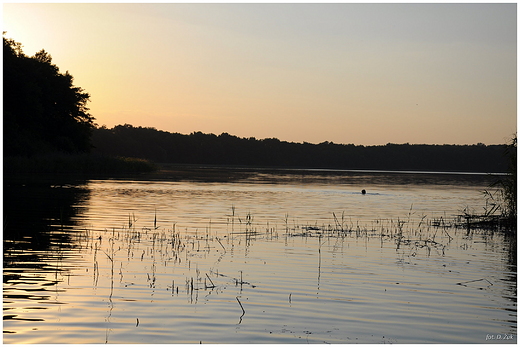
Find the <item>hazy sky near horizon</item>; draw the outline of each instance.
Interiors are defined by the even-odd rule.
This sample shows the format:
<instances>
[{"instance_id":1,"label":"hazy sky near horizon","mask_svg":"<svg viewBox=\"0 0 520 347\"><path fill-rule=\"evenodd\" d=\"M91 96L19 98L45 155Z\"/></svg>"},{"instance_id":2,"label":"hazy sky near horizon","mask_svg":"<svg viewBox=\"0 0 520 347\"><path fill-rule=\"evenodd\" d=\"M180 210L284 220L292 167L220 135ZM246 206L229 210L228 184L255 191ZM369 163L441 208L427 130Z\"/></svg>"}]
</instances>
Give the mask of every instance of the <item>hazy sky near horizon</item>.
<instances>
[{"instance_id":1,"label":"hazy sky near horizon","mask_svg":"<svg viewBox=\"0 0 520 347\"><path fill-rule=\"evenodd\" d=\"M6 37L22 43L25 54L32 55L43 48L50 53L61 72L69 71L74 77L74 83L91 94L90 111L99 125L113 126L126 123L186 134L196 131L218 134L225 132L241 137L276 138L287 141L319 143L325 141L371 145L395 143L460 144L502 144L517 131L517 23L516 4L449 4L396 4L336 3L332 4L292 3L229 4L171 3L146 4L62 3L3 3L3 31L7 31Z\"/></svg>"}]
</instances>

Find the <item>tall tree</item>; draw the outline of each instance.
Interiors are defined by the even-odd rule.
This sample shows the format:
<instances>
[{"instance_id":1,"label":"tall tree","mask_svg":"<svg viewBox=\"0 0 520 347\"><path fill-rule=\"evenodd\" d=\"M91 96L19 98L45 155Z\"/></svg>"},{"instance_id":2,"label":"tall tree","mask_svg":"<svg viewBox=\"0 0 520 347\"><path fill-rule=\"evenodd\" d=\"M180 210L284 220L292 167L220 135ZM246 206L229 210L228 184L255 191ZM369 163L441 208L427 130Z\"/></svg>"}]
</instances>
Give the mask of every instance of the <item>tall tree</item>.
<instances>
[{"instance_id":1,"label":"tall tree","mask_svg":"<svg viewBox=\"0 0 520 347\"><path fill-rule=\"evenodd\" d=\"M73 76L68 72L60 73L59 68L53 64L51 55L43 49L30 58L23 53L21 44L3 36L4 111L4 156L19 155L31 155L54 151L58 151L70 153L87 152L91 147L90 139L94 125L94 119L88 112L87 103L91 96L82 89L73 85Z\"/></svg>"}]
</instances>

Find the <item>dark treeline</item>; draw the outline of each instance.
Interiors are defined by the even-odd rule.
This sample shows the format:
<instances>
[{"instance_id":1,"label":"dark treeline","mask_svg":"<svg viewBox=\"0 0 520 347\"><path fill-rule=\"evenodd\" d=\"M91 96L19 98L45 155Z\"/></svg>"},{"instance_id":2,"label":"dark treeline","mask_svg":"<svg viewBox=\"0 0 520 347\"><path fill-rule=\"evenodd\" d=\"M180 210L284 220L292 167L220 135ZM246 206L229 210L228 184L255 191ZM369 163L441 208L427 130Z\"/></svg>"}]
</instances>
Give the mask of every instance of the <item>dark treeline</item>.
<instances>
[{"instance_id":1,"label":"dark treeline","mask_svg":"<svg viewBox=\"0 0 520 347\"><path fill-rule=\"evenodd\" d=\"M3 148L4 174L8 174L12 177L22 173L29 174L97 173L102 174L120 172L136 172L153 170L155 166L140 159L108 157L90 154L92 147L91 139L95 118L89 114L87 105L90 95L81 88L73 85L73 77L69 72L61 73L56 65L52 63L52 57L44 49L29 57L23 52L21 44L3 36Z\"/></svg>"},{"instance_id":2,"label":"dark treeline","mask_svg":"<svg viewBox=\"0 0 520 347\"><path fill-rule=\"evenodd\" d=\"M58 67L52 63L52 57L44 50L39 51L33 56L24 55L21 43L3 37L3 65L4 107L3 111L4 141L4 156L28 156L57 151L68 153L81 153L89 151L91 146L90 139L92 130L94 126L94 118L89 114L86 105L89 100L90 95L80 88L73 85L73 77L67 72L61 73Z\"/></svg>"},{"instance_id":3,"label":"dark treeline","mask_svg":"<svg viewBox=\"0 0 520 347\"><path fill-rule=\"evenodd\" d=\"M115 126L111 129L104 127L94 129L92 140L95 152L110 155L138 157L161 163L259 166L270 167L292 167L346 169L455 171L474 172L506 172L508 162L504 156L504 145L427 145L389 144L382 146L367 146L326 142L318 144L286 142L273 138L259 140L255 138L242 138L225 133L218 135L195 132L189 135L167 132L148 127L136 127L127 124Z\"/></svg>"}]
</instances>

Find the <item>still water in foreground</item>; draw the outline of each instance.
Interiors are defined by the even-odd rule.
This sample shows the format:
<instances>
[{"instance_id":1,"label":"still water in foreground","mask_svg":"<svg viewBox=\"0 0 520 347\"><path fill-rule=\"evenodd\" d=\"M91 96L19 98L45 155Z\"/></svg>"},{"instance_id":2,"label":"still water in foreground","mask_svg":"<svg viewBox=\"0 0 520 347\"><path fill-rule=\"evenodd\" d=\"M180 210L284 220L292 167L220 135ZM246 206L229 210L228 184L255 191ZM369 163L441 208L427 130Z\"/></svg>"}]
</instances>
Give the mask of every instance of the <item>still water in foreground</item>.
<instances>
[{"instance_id":1,"label":"still water in foreground","mask_svg":"<svg viewBox=\"0 0 520 347\"><path fill-rule=\"evenodd\" d=\"M503 234L453 227L454 218L464 210L481 213L486 204L481 193L493 178L475 175L371 173L355 172L244 171L239 174L227 172L201 177L195 174L129 179L53 181L4 184L4 343L483 343L516 343L516 252Z\"/></svg>"}]
</instances>

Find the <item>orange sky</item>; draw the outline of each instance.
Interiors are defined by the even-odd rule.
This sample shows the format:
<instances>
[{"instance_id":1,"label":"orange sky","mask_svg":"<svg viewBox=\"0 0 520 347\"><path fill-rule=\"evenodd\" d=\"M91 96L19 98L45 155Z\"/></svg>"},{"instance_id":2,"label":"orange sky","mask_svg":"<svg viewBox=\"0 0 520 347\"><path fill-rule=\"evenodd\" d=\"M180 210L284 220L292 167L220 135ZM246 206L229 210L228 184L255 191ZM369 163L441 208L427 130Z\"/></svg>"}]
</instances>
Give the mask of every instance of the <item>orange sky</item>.
<instances>
[{"instance_id":1,"label":"orange sky","mask_svg":"<svg viewBox=\"0 0 520 347\"><path fill-rule=\"evenodd\" d=\"M91 94L90 109L98 124L111 126L127 123L137 126L148 126L171 132L190 133L196 131L218 134L225 132L242 137L275 137L286 141L319 143L325 141L368 145L392 143L465 144L483 143L494 144L504 143L517 129L517 53L516 4L196 4L62 4L32 4L12 3L3 5L3 29L8 37L22 43L26 54L31 55L43 48L52 55L54 63L64 72L68 70L75 78L74 83Z\"/></svg>"}]
</instances>

